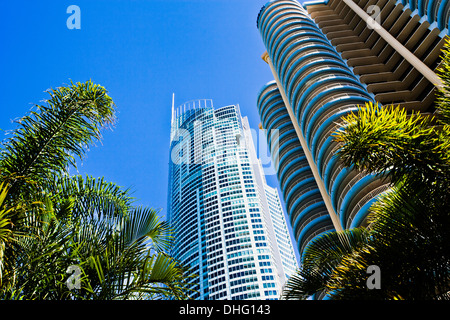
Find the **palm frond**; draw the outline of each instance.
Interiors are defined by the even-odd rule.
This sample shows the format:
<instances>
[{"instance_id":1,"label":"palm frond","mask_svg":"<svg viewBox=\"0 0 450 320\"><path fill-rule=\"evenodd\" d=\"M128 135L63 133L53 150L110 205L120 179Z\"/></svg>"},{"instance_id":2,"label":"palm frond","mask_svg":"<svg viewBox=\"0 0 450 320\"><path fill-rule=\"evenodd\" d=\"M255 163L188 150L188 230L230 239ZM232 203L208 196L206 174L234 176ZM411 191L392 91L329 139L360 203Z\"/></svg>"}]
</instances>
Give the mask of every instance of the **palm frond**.
<instances>
[{"instance_id":1,"label":"palm frond","mask_svg":"<svg viewBox=\"0 0 450 320\"><path fill-rule=\"evenodd\" d=\"M165 253L170 247L171 233L167 223L158 216L159 211L150 208L134 207L130 192L113 183L106 182L103 178L68 176L68 166L76 166L76 158L83 158L88 146L101 138L101 129L113 124L115 120L114 104L104 88L89 81L47 91L51 97L42 105L36 105L34 110L18 121L18 128L13 131L11 137L5 140L0 155L0 270L0 299L73 299L186 298L188 273L186 269ZM70 288L66 282L68 277L67 270L76 265L81 271L81 289Z\"/></svg>"},{"instance_id":2,"label":"palm frond","mask_svg":"<svg viewBox=\"0 0 450 320\"><path fill-rule=\"evenodd\" d=\"M412 186L408 184L399 184L383 195L379 199L372 207L369 216L370 237L366 245L345 256L334 271L326 285L334 299L427 299L446 298L445 294L449 289L450 277L450 248L448 244L450 240L450 232L447 227L450 223L450 199L448 190L432 190L427 186ZM372 265L378 266L381 271L381 290L370 290L367 285L367 268Z\"/></svg>"},{"instance_id":3,"label":"palm frond","mask_svg":"<svg viewBox=\"0 0 450 320\"><path fill-rule=\"evenodd\" d=\"M352 113L345 117L343 128L334 133L336 140L342 145L337 153L345 164L371 173L384 174L388 176L394 184L407 176L416 182L423 182L432 181L438 176L444 175L448 177L450 170L450 141L443 138L442 134L432 126L434 117L426 116L414 112L408 113L403 109L393 106L380 106L376 104L368 103L363 107L359 107L357 113Z\"/></svg>"},{"instance_id":4,"label":"palm frond","mask_svg":"<svg viewBox=\"0 0 450 320\"><path fill-rule=\"evenodd\" d=\"M356 228L354 229L346 230L339 232L329 232L322 235L311 241L304 250L301 267L297 273L288 280L283 295L283 299L305 299L318 293L327 294L327 284L331 276L334 271L345 257L364 245L368 242L368 233L366 229L362 228Z\"/></svg>"},{"instance_id":5,"label":"palm frond","mask_svg":"<svg viewBox=\"0 0 450 320\"><path fill-rule=\"evenodd\" d=\"M3 284L3 272L5 265L6 260L5 257L5 251L6 247L12 236L12 223L9 217L10 211L11 213L12 208L8 208L4 205L4 201L7 195L8 191L8 187L3 181L0 185L0 289Z\"/></svg>"},{"instance_id":6,"label":"palm frond","mask_svg":"<svg viewBox=\"0 0 450 320\"><path fill-rule=\"evenodd\" d=\"M133 209L123 223L123 232L125 239L125 243L129 245L135 241L147 238L151 241L156 251L161 252L169 250L172 238L169 226L167 221L162 221L158 215L158 211L150 208L137 207Z\"/></svg>"},{"instance_id":7,"label":"palm frond","mask_svg":"<svg viewBox=\"0 0 450 320\"><path fill-rule=\"evenodd\" d=\"M49 90L50 97L44 106L36 106L37 110L22 118L18 122L18 128L12 132L12 136L5 141L0 156L0 162L2 169L2 175L15 175L19 177L25 177L34 181L39 181L46 178L51 178L51 174L64 172L69 165L75 166L75 156L83 158L87 146L95 140L101 138L100 129L114 122L114 104L104 88L89 81L85 83L79 83L64 87Z\"/></svg>"},{"instance_id":8,"label":"palm frond","mask_svg":"<svg viewBox=\"0 0 450 320\"><path fill-rule=\"evenodd\" d=\"M104 178L95 178L88 176L84 177L78 175L74 176L64 176L58 177L43 184L45 192L52 196L54 203L65 205L70 205L71 210L64 210L64 207L58 208L58 216L62 218L64 213L72 215L72 219L76 219L82 217L88 217L92 219L106 219L114 217L121 217L126 215L132 206L133 199L129 193L128 189L124 189L114 183L105 181Z\"/></svg>"},{"instance_id":9,"label":"palm frond","mask_svg":"<svg viewBox=\"0 0 450 320\"><path fill-rule=\"evenodd\" d=\"M173 297L177 299L187 299L189 294L188 283L189 276L186 273L186 269L171 257L163 253L159 253L149 257L145 264L135 276L129 286L123 292L121 295L125 294L136 293L149 295L155 298L169 298Z\"/></svg>"},{"instance_id":10,"label":"palm frond","mask_svg":"<svg viewBox=\"0 0 450 320\"><path fill-rule=\"evenodd\" d=\"M443 88L438 91L437 98L437 107L438 121L442 124L450 126L450 39L446 38L444 46L441 53L442 63L438 68L437 71L438 76L441 78L443 84Z\"/></svg>"}]
</instances>

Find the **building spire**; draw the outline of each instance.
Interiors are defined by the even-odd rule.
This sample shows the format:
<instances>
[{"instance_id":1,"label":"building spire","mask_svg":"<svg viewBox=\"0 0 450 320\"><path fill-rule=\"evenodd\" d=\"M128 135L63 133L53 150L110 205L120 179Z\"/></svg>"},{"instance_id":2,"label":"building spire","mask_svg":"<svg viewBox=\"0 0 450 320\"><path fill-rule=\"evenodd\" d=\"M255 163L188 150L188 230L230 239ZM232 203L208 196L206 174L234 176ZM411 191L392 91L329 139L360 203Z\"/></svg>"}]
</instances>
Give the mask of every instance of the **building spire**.
<instances>
[{"instance_id":1,"label":"building spire","mask_svg":"<svg viewBox=\"0 0 450 320\"><path fill-rule=\"evenodd\" d=\"M174 107L175 95L173 92L172 99L172 123L174 120Z\"/></svg>"}]
</instances>

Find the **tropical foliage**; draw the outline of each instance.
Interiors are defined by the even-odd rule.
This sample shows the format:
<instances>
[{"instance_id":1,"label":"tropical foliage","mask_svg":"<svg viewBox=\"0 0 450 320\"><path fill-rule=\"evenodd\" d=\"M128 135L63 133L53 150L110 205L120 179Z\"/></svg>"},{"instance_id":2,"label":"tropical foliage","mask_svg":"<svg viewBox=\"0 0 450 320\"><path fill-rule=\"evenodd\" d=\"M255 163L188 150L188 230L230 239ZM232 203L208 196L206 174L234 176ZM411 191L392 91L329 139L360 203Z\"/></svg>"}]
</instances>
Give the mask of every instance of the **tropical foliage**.
<instances>
[{"instance_id":1,"label":"tropical foliage","mask_svg":"<svg viewBox=\"0 0 450 320\"><path fill-rule=\"evenodd\" d=\"M115 124L115 105L103 87L88 81L54 89L48 91L50 96L45 105L35 106L35 110L18 121L18 126L3 143L0 159L0 298L5 299L126 299L186 298L186 270L167 254L171 237L167 222L161 220L157 211L150 208L136 207L129 191L103 179L68 175L68 168L76 165L77 159L83 159L89 145L101 139L101 130Z\"/></svg>"},{"instance_id":2,"label":"tropical foliage","mask_svg":"<svg viewBox=\"0 0 450 320\"><path fill-rule=\"evenodd\" d=\"M342 144L338 153L344 164L369 173L376 173L391 183L391 188L379 197L370 210L367 227L325 234L312 242L305 251L301 270L288 282L283 297L289 299L305 299L314 295L327 296L334 299L450 299L450 101L450 43L443 49L443 62L439 73L444 85L438 96L437 112L433 115L406 111L398 107L367 104L345 118L343 128L336 133L336 139ZM370 266L377 266L381 272L381 288L372 290L367 283L369 277L368 270Z\"/></svg>"}]
</instances>

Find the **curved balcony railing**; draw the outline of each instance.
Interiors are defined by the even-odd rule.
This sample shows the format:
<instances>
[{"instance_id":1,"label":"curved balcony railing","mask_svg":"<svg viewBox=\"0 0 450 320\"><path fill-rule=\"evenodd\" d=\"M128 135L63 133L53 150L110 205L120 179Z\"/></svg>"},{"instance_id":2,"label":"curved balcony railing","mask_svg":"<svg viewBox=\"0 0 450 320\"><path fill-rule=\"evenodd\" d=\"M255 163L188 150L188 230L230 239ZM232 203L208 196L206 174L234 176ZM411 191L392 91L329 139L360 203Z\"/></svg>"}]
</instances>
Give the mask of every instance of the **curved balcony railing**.
<instances>
[{"instance_id":1,"label":"curved balcony railing","mask_svg":"<svg viewBox=\"0 0 450 320\"><path fill-rule=\"evenodd\" d=\"M267 139L270 146L270 150L276 148L277 150L271 154L274 162L283 197L285 201L288 215L292 220L299 210L303 211L308 208L315 208L319 202L323 212L327 212L312 173L292 124L276 83L270 82L260 90L257 101L258 109L260 114L262 127L267 130ZM313 224L309 226L311 233L317 235L321 233L313 227ZM278 130L281 128L282 133L278 135L270 135L271 130ZM298 235L303 231L297 228L294 232ZM330 220L330 225L326 225L327 229L333 228ZM324 227L323 223L317 226L319 229ZM302 241L299 245L301 247L305 245ZM301 229L306 225L300 225ZM278 138L278 142L273 140ZM311 211L313 214L317 211Z\"/></svg>"},{"instance_id":2,"label":"curved balcony railing","mask_svg":"<svg viewBox=\"0 0 450 320\"><path fill-rule=\"evenodd\" d=\"M374 101L373 94L370 94L335 48L303 8L297 1L280 0L268 2L259 14L257 24L273 66L295 116L309 150L325 184L336 212L343 201L341 197L352 193L340 185L351 176L351 170L339 164L330 152L336 152L336 147L331 135L342 121L342 117L357 110L357 106ZM279 153L274 160L285 200L289 197L287 205L290 214L304 205L309 206L311 199L303 202L302 198L306 193L300 191L298 182L302 181L298 167L282 161L283 157L289 156L290 162L297 158L288 153L298 149L292 140L284 140L278 146ZM283 122L292 120L287 112L281 109L286 108L282 102L281 93L278 97L272 93L278 90L276 82L272 82L263 87L258 98L258 105L263 127L270 130L275 129ZM358 188L364 188L360 184L367 181L360 178ZM351 199L346 199L346 204L353 203ZM354 209L349 207L346 216ZM303 230L296 230L298 236ZM317 231L310 231L309 236ZM309 238L302 236L299 240ZM273 139L268 141L273 145Z\"/></svg>"},{"instance_id":3,"label":"curved balcony railing","mask_svg":"<svg viewBox=\"0 0 450 320\"><path fill-rule=\"evenodd\" d=\"M438 27L441 31L448 28L450 12L450 0L400 0L404 6L409 6L412 11L418 10L416 12L422 17L426 17L428 22L431 24L436 23Z\"/></svg>"}]
</instances>

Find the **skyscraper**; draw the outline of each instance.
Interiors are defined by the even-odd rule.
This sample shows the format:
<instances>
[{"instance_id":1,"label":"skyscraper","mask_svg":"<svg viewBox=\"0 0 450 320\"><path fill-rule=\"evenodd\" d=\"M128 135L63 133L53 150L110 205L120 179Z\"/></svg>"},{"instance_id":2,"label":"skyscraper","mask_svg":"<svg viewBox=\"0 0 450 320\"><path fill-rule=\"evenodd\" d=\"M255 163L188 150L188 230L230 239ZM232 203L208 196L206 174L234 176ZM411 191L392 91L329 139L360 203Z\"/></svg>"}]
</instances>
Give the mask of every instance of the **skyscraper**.
<instances>
[{"instance_id":1,"label":"skyscraper","mask_svg":"<svg viewBox=\"0 0 450 320\"><path fill-rule=\"evenodd\" d=\"M274 161L283 195L300 253L313 238L330 230L340 230L364 225L369 208L379 194L387 190L388 184L375 175L370 175L345 167L336 154L339 146L331 134L342 127L342 117L368 102L399 105L407 110L418 110L422 112L433 112L436 88L442 85L435 72L440 62L440 51L444 43L450 15L450 1L343 0L315 1L301 5L295 0L269 1L261 10L256 23L267 51L262 57L269 65L275 80L264 85L258 96L258 106L262 127L268 131L267 139L274 156ZM273 129L277 129L280 136L278 145L271 143Z\"/></svg>"},{"instance_id":2,"label":"skyscraper","mask_svg":"<svg viewBox=\"0 0 450 320\"><path fill-rule=\"evenodd\" d=\"M288 276L294 272L297 266L292 244L276 190L269 187L266 183L261 165L257 158L252 136L247 119L241 117L238 104L214 109L212 100L196 100L184 104L172 111L172 125L171 129L168 198L168 219L174 231L173 256L185 265L190 266L192 273L198 275L191 280L192 288L196 291L191 298L203 300L277 299Z\"/></svg>"}]
</instances>

